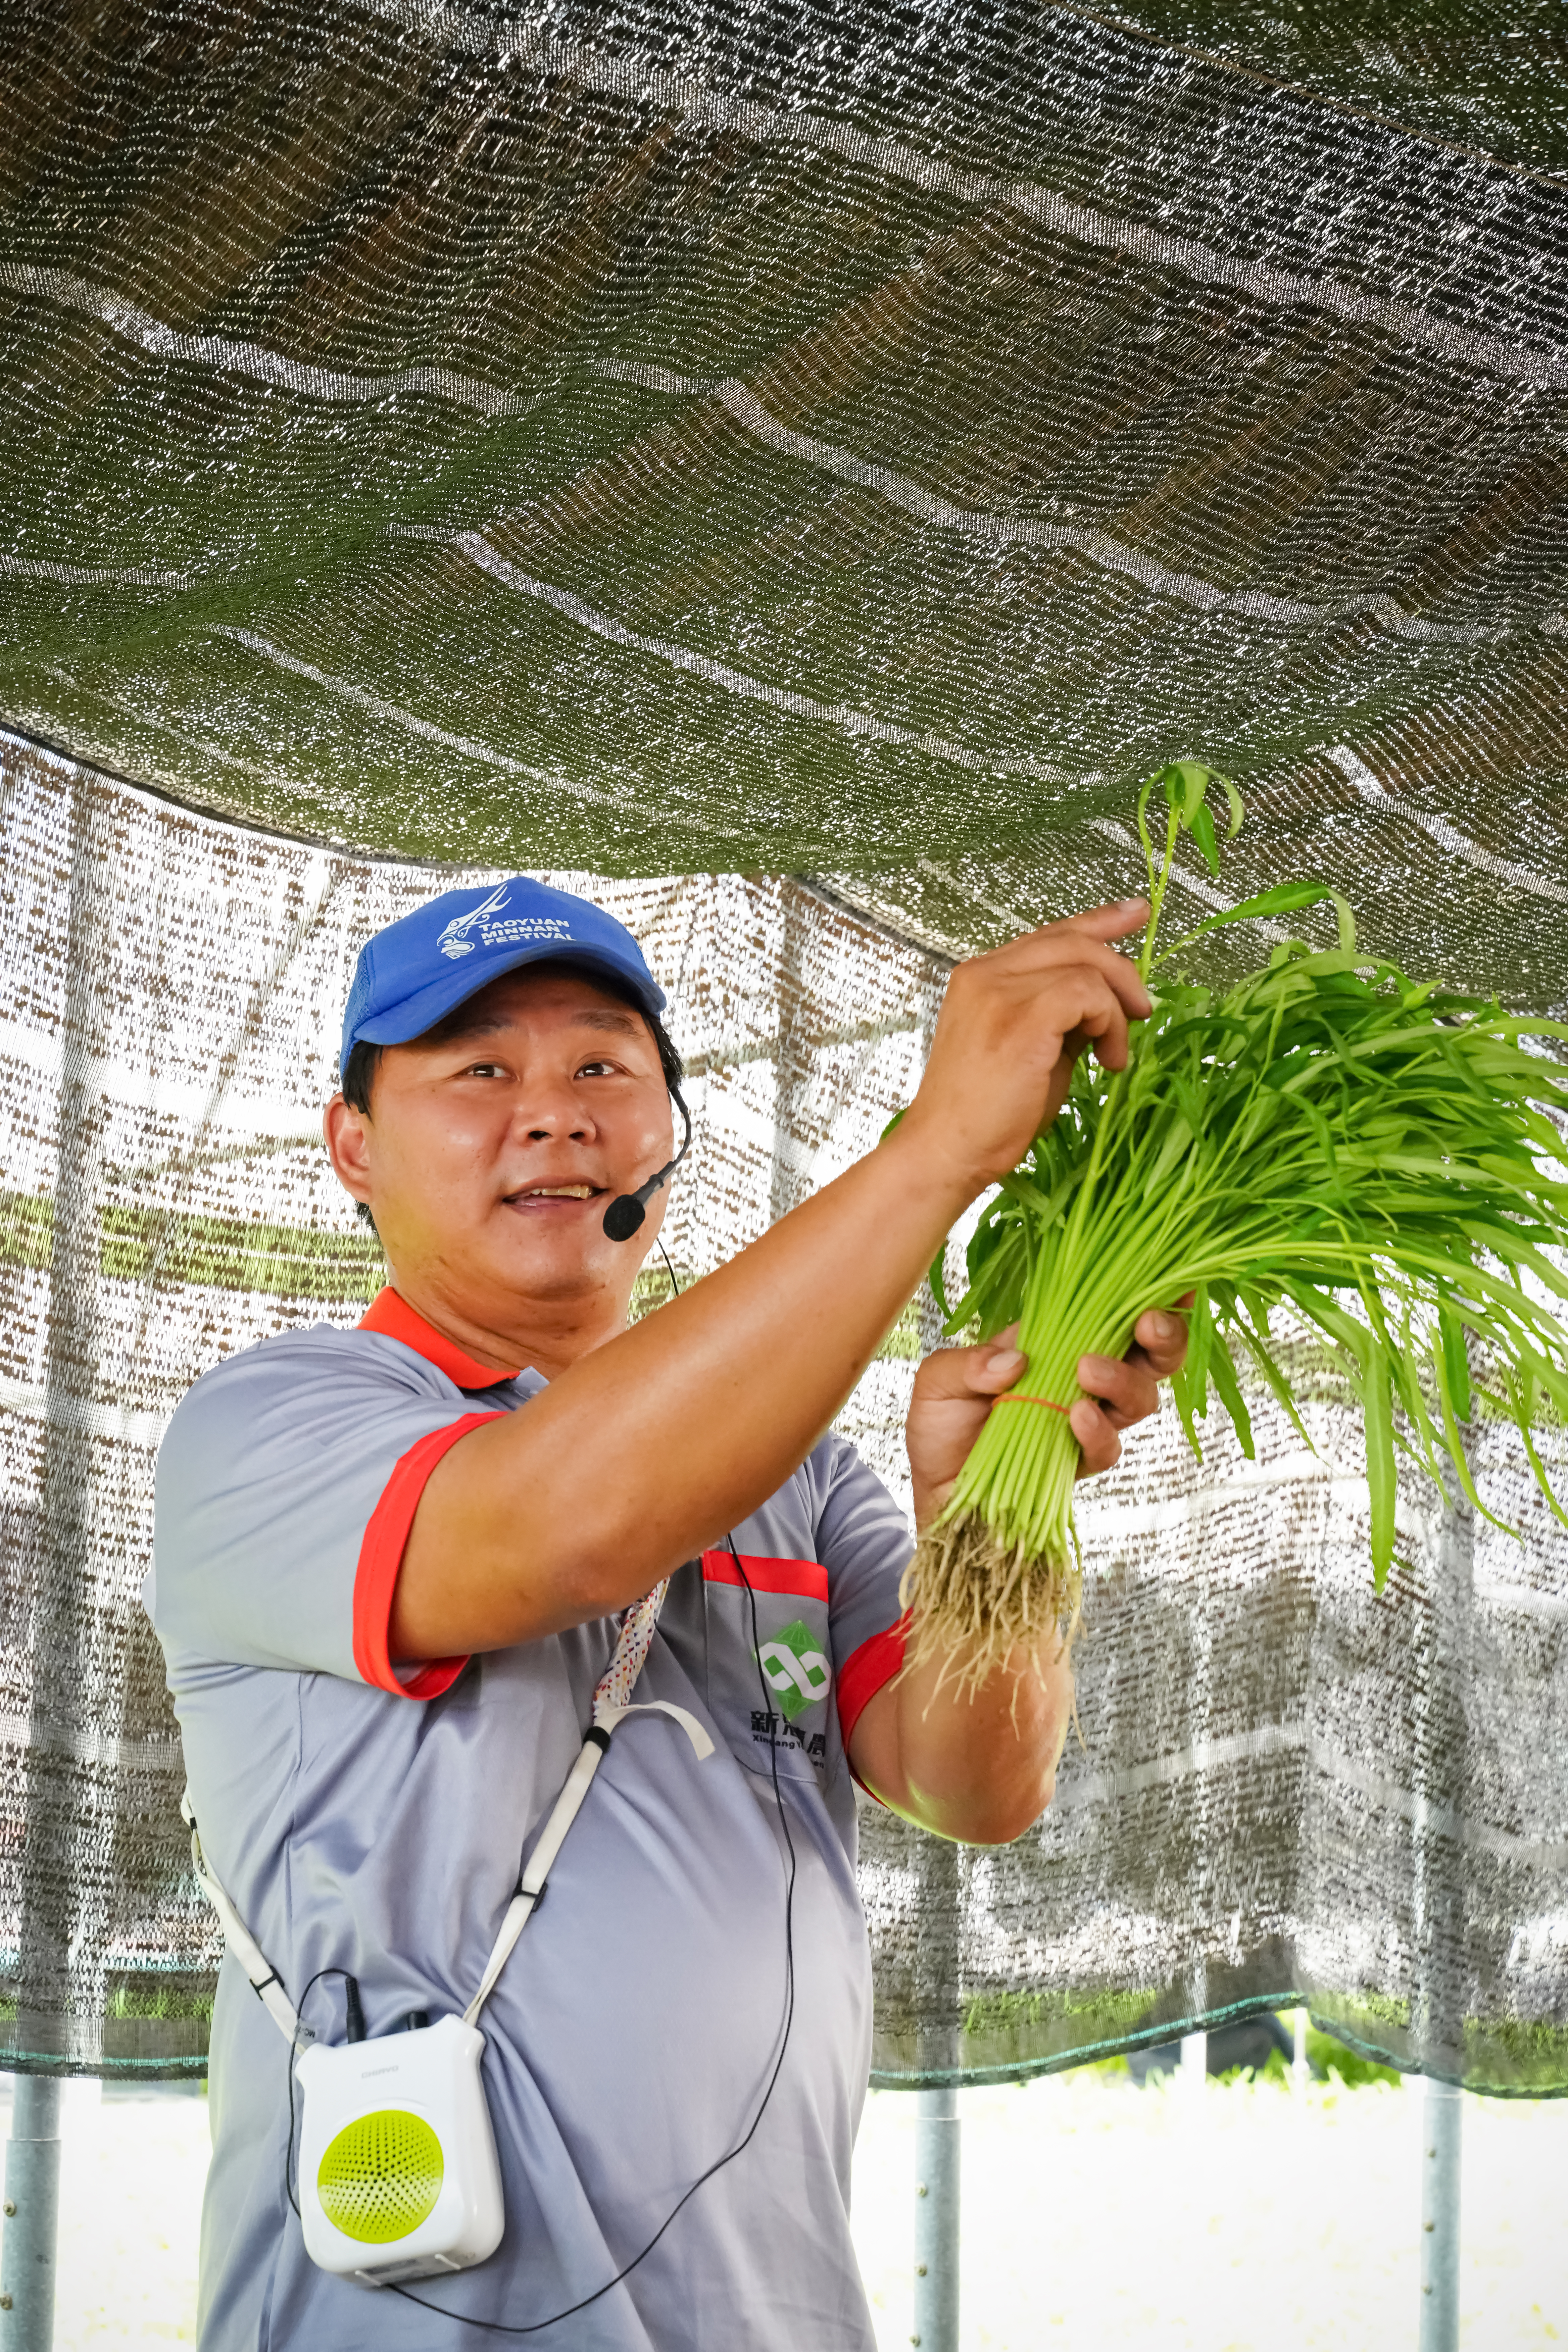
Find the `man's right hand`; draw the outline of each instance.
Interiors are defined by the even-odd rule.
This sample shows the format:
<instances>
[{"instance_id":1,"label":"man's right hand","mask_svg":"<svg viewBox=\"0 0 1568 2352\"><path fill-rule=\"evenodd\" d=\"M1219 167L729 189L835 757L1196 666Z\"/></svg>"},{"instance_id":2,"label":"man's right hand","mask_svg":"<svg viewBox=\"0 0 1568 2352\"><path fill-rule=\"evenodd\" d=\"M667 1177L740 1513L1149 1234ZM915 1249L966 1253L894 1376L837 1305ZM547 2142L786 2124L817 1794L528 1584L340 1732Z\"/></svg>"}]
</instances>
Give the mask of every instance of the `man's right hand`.
<instances>
[{"instance_id":1,"label":"man's right hand","mask_svg":"<svg viewBox=\"0 0 1568 2352\"><path fill-rule=\"evenodd\" d=\"M968 1202L1016 1165L1064 1102L1078 1054L1091 1042L1103 1066L1123 1068L1128 1056L1128 1022L1148 1017L1152 1004L1134 964L1110 944L1140 929L1148 918L1148 902L1141 898L1107 906L1043 927L994 951L959 964L952 975L917 1099L895 1133L927 1159L949 1162Z\"/></svg>"}]
</instances>

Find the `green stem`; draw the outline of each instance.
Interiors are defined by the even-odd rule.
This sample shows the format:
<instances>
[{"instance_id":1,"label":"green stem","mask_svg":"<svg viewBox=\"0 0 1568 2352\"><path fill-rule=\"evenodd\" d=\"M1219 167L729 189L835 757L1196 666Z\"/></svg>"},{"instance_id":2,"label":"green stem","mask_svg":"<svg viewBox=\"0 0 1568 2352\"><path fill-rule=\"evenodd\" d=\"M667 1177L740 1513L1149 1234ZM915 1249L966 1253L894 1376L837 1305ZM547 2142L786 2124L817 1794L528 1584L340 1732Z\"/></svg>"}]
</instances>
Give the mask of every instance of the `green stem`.
<instances>
[{"instance_id":1,"label":"green stem","mask_svg":"<svg viewBox=\"0 0 1568 2352\"><path fill-rule=\"evenodd\" d=\"M1153 947L1161 913L1170 879L1180 827L1179 814L1173 805L1169 812L1163 867L1156 878L1152 846L1142 814L1148 788L1140 804L1139 833L1144 850L1149 883L1151 913L1138 962L1139 976L1147 983L1153 961Z\"/></svg>"}]
</instances>

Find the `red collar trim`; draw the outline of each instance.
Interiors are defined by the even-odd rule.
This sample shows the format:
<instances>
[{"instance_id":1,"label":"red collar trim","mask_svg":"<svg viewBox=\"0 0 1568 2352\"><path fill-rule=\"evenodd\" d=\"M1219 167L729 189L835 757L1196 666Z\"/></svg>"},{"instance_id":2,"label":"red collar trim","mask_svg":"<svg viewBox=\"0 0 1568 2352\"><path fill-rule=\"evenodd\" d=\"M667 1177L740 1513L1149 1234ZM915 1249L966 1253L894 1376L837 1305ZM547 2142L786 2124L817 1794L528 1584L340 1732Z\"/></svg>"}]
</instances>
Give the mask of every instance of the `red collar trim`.
<instances>
[{"instance_id":1,"label":"red collar trim","mask_svg":"<svg viewBox=\"0 0 1568 2352\"><path fill-rule=\"evenodd\" d=\"M395 1339L419 1353L461 1389L470 1391L489 1388L517 1377L517 1370L498 1370L481 1365L437 1331L389 1286L384 1286L357 1328Z\"/></svg>"}]
</instances>

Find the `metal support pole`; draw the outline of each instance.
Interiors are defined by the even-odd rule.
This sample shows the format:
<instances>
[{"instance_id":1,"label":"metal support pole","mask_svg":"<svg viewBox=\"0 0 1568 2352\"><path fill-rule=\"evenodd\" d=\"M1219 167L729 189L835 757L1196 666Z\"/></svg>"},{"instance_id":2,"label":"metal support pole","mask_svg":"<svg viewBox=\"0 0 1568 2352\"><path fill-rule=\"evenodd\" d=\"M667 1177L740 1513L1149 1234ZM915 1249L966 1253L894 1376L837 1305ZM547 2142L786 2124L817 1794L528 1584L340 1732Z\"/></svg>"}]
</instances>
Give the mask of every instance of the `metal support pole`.
<instances>
[{"instance_id":1,"label":"metal support pole","mask_svg":"<svg viewBox=\"0 0 1568 2352\"><path fill-rule=\"evenodd\" d=\"M917 2091L914 2266L911 2344L924 2352L958 2352L961 2317L961 2130L956 2084L952 2081ZM921 2037L921 2063L931 2069L956 2070L962 2062L959 1921L963 1893L960 1848L931 1838L921 1848L921 1873L927 1901L922 1925L921 1959L931 2015ZM921 1356L944 1346L942 1314L924 1285L916 1298ZM923 1001L920 1029L922 1066L930 1049L942 992L937 987Z\"/></svg>"},{"instance_id":2,"label":"metal support pole","mask_svg":"<svg viewBox=\"0 0 1568 2352\"><path fill-rule=\"evenodd\" d=\"M813 1186L801 1173L798 1154L803 1139L799 1129L806 1126L815 1058L809 1040L812 1026L805 950L812 927L811 908L799 890L786 883L783 891L784 931L777 978L776 1012L778 1036L773 1057L774 1103L774 1139L769 1208L770 1223L781 1219L807 1196Z\"/></svg>"},{"instance_id":3,"label":"metal support pole","mask_svg":"<svg viewBox=\"0 0 1568 2352\"><path fill-rule=\"evenodd\" d=\"M912 2344L925 2352L958 2352L960 2318L961 2129L956 2086L948 2085L917 2091L915 2261Z\"/></svg>"},{"instance_id":4,"label":"metal support pole","mask_svg":"<svg viewBox=\"0 0 1568 2352\"><path fill-rule=\"evenodd\" d=\"M1469 1776L1469 1728L1466 1705L1473 1653L1475 1510L1462 1496L1447 1509L1432 1561L1430 1620L1419 1697L1414 1885L1417 1972L1413 2018L1417 2053L1429 2068L1422 2100L1419 2352L1457 2352L1458 2338L1461 2094L1436 2074L1463 2074L1468 1979L1465 1945L1466 1874L1454 1823L1465 1814Z\"/></svg>"},{"instance_id":5,"label":"metal support pole","mask_svg":"<svg viewBox=\"0 0 1568 2352\"><path fill-rule=\"evenodd\" d=\"M1428 2078L1426 2082L1422 2124L1422 2218L1419 2352L1458 2352L1458 2329L1462 2095L1454 2086Z\"/></svg>"},{"instance_id":6,"label":"metal support pole","mask_svg":"<svg viewBox=\"0 0 1568 2352\"><path fill-rule=\"evenodd\" d=\"M1181 2036L1181 2078L1183 2090L1190 2097L1200 2098L1206 2088L1207 2063L1207 2031L1201 2030Z\"/></svg>"},{"instance_id":7,"label":"metal support pole","mask_svg":"<svg viewBox=\"0 0 1568 2352\"><path fill-rule=\"evenodd\" d=\"M89 1414L100 1375L100 1195L108 1108L94 1057L103 1049L103 851L94 822L94 786L81 779L73 787L68 926L45 1362L44 1560L29 1609L30 1718L22 1767L23 1842L18 1868L20 1911L16 1984L12 2128L5 2158L5 2220L0 2242L0 2352L51 2352L54 2326L61 2108L60 2079L33 2067L80 2053L74 2041L77 2000L86 1991L89 2015L100 2006L104 1833L94 1815L103 1788L73 1759L92 1630L88 1566L100 1539L94 1519L94 1469Z\"/></svg>"},{"instance_id":8,"label":"metal support pole","mask_svg":"<svg viewBox=\"0 0 1568 2352\"><path fill-rule=\"evenodd\" d=\"M913 2319L910 2341L924 2352L958 2352L961 2301L960 2251L961 2227L960 2129L955 2076L963 2059L959 2003L959 1908L963 1894L961 1849L946 1842L931 1837L921 1843L921 1872L925 1899L919 1953L925 2008L920 2055L922 2071L947 2078L916 2092L916 2136Z\"/></svg>"},{"instance_id":9,"label":"metal support pole","mask_svg":"<svg viewBox=\"0 0 1568 2352\"><path fill-rule=\"evenodd\" d=\"M50 2352L54 2327L60 2141L61 2082L52 2075L15 2076L11 2132L5 2164L5 2223L0 2243L0 2347L6 2352Z\"/></svg>"}]
</instances>

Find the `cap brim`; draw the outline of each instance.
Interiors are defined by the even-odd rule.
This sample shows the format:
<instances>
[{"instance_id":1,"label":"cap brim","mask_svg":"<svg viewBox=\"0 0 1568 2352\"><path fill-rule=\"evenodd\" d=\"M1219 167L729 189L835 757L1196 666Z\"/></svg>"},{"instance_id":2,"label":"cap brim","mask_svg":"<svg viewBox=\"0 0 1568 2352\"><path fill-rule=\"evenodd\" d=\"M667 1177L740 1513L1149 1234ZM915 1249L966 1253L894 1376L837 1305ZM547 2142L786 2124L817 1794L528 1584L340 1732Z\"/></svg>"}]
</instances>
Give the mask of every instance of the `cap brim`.
<instances>
[{"instance_id":1,"label":"cap brim","mask_svg":"<svg viewBox=\"0 0 1568 2352\"><path fill-rule=\"evenodd\" d=\"M408 1043L426 1033L471 997L508 973L535 962L547 961L581 967L589 977L596 971L609 974L632 990L639 1004L651 1015L664 1011L666 994L632 965L611 955L574 944L565 949L557 941L537 941L520 946L510 954L486 957L481 970L475 971L458 966L408 998L358 1024L343 1051L361 1042L384 1045Z\"/></svg>"}]
</instances>

